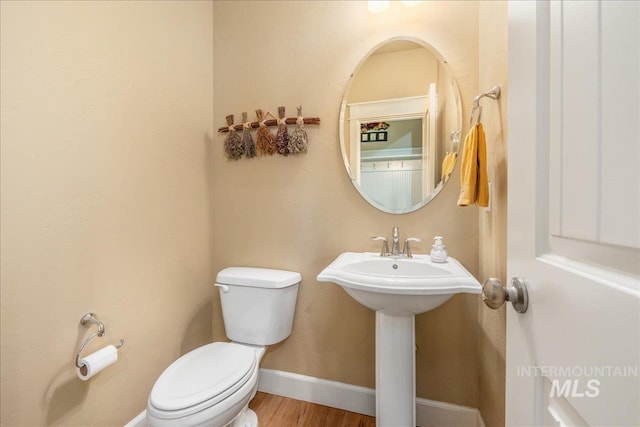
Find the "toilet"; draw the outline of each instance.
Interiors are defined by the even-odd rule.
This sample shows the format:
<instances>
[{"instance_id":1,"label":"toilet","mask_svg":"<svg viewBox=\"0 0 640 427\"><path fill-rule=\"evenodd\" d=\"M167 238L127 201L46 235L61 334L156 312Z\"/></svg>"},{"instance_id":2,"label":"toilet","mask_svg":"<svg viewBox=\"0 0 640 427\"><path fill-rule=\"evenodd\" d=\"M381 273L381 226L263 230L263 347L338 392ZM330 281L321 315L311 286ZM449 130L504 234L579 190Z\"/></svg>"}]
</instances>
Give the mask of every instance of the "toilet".
<instances>
[{"instance_id":1,"label":"toilet","mask_svg":"<svg viewBox=\"0 0 640 427\"><path fill-rule=\"evenodd\" d=\"M153 387L147 402L147 422L151 426L258 427L257 415L248 407L249 401L254 397L258 387L259 364L267 346L285 340L291 332L298 288L301 281L301 273L279 270L248 267L228 267L218 273L215 286L219 288L226 335L233 342L216 342L202 346L184 355L170 365L159 377Z\"/></svg>"}]
</instances>

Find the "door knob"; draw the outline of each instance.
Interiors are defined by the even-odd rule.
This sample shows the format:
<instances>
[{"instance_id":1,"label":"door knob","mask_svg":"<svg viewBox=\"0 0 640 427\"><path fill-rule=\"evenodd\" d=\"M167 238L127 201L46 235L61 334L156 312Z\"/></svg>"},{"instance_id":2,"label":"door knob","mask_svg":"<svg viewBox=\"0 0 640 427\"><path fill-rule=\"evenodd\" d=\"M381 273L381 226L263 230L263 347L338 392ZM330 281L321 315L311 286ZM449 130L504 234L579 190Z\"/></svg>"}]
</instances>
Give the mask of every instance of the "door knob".
<instances>
[{"instance_id":1,"label":"door knob","mask_svg":"<svg viewBox=\"0 0 640 427\"><path fill-rule=\"evenodd\" d=\"M513 277L509 285L505 287L497 278L490 278L485 281L482 287L482 298L486 305L493 309L497 309L506 301L511 302L516 312L523 313L527 311L528 305L528 294L525 280L520 277Z\"/></svg>"}]
</instances>

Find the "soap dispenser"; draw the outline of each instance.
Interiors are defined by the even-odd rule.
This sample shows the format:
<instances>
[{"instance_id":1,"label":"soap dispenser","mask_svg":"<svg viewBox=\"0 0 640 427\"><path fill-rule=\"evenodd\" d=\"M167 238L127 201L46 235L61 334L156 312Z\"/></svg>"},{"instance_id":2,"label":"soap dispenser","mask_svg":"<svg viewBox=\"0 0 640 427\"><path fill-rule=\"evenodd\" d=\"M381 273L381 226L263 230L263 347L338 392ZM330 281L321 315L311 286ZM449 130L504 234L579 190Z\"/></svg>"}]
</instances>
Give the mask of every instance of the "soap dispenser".
<instances>
[{"instance_id":1,"label":"soap dispenser","mask_svg":"<svg viewBox=\"0 0 640 427\"><path fill-rule=\"evenodd\" d=\"M443 263L447 262L447 254L445 245L443 243L443 238L440 236L434 236L434 244L432 245L432 249L430 253L430 257L432 262L439 263Z\"/></svg>"}]
</instances>

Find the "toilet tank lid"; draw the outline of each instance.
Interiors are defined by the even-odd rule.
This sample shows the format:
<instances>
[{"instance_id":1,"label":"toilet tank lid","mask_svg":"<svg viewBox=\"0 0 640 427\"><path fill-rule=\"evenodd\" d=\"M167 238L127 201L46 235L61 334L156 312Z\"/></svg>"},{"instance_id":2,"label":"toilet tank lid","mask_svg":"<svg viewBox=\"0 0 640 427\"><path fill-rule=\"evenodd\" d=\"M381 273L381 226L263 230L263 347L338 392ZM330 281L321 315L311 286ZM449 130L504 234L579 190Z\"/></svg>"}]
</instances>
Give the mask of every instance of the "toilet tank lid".
<instances>
[{"instance_id":1,"label":"toilet tank lid","mask_svg":"<svg viewBox=\"0 0 640 427\"><path fill-rule=\"evenodd\" d=\"M236 285L267 288L282 288L294 285L301 281L301 274L297 272L264 268L248 267L229 267L220 271L217 275L216 281L220 284Z\"/></svg>"}]
</instances>

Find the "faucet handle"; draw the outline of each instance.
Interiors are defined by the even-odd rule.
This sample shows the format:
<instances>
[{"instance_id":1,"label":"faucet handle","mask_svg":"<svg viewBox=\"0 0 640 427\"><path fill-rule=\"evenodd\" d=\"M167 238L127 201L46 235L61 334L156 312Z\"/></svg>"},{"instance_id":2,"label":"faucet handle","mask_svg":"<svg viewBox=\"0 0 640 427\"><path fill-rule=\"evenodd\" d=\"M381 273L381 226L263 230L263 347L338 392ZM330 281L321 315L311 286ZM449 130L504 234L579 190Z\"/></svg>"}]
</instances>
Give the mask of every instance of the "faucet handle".
<instances>
[{"instance_id":1,"label":"faucet handle","mask_svg":"<svg viewBox=\"0 0 640 427\"><path fill-rule=\"evenodd\" d=\"M379 236L375 236L371 238L371 239L375 241L383 241L382 247L380 255L381 257L388 256L389 252L387 240L385 237Z\"/></svg>"},{"instance_id":2,"label":"faucet handle","mask_svg":"<svg viewBox=\"0 0 640 427\"><path fill-rule=\"evenodd\" d=\"M422 240L418 238L409 237L411 238L407 238L404 240L403 255L404 256L408 258L412 258L412 255L410 247L410 242L419 242Z\"/></svg>"}]
</instances>

